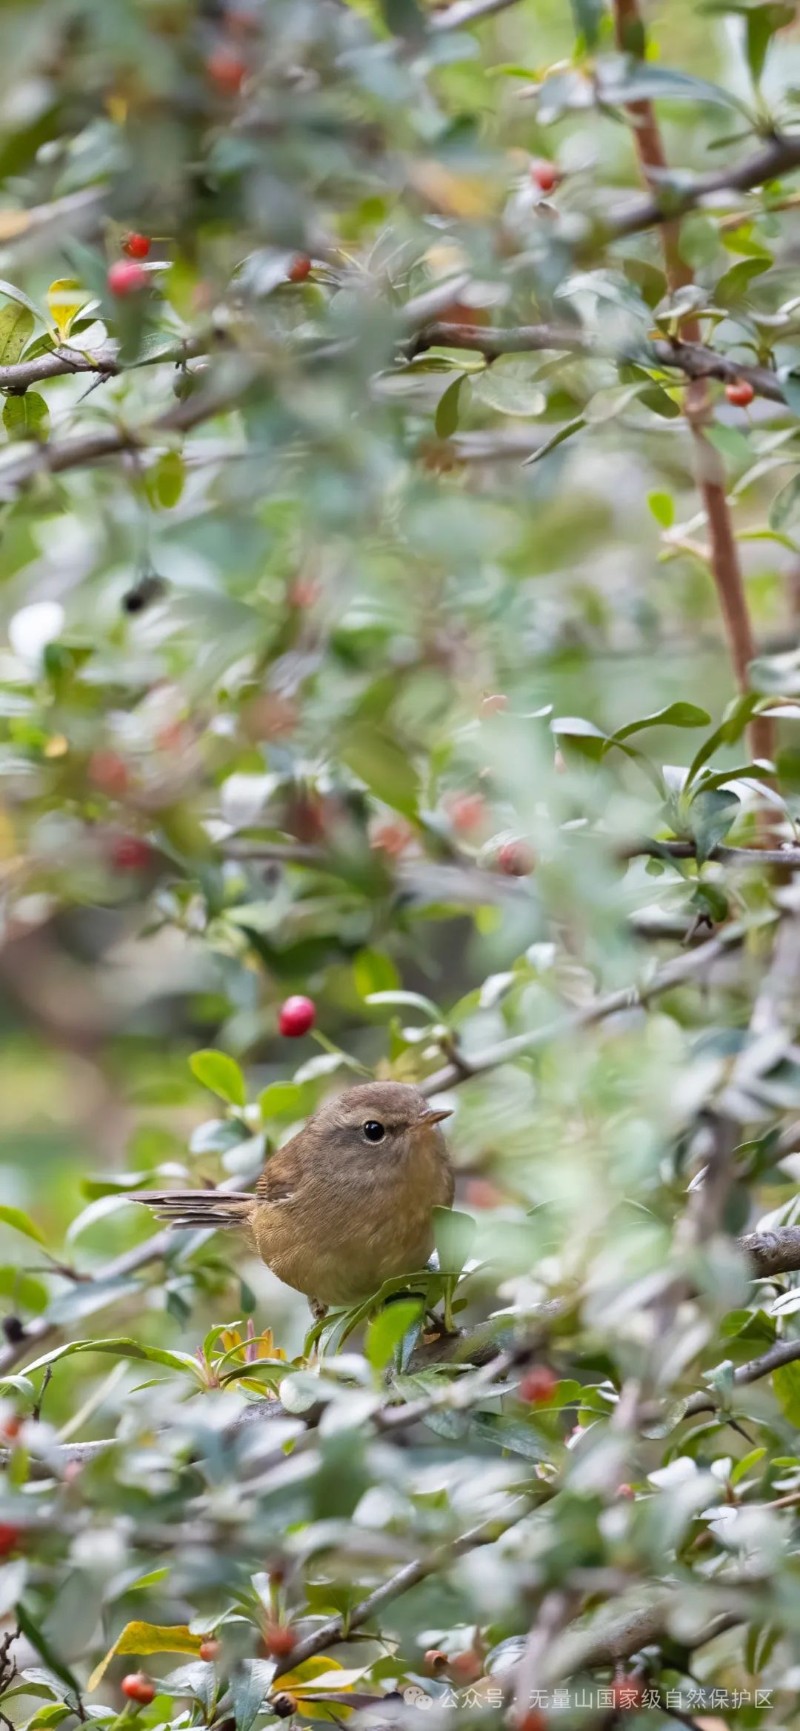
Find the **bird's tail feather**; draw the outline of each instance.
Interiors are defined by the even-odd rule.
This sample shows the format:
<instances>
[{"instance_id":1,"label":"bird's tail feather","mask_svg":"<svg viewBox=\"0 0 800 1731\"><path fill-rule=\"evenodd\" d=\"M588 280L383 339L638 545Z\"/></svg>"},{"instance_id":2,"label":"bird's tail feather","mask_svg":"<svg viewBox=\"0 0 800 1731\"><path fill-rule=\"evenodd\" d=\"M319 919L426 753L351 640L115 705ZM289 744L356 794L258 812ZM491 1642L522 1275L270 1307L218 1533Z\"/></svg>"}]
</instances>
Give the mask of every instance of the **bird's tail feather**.
<instances>
[{"instance_id":1,"label":"bird's tail feather","mask_svg":"<svg viewBox=\"0 0 800 1731\"><path fill-rule=\"evenodd\" d=\"M251 1194L216 1191L209 1189L198 1191L136 1191L127 1193L128 1198L151 1208L156 1217L176 1229L246 1229L255 1203Z\"/></svg>"}]
</instances>

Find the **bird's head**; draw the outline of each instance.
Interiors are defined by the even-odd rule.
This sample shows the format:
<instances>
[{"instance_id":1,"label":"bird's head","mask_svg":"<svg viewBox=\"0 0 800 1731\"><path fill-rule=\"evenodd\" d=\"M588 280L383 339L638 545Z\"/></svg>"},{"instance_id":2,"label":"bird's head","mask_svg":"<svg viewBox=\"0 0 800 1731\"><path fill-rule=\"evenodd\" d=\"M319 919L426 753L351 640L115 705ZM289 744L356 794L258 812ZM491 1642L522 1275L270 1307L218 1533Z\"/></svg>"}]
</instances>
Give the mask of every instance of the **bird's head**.
<instances>
[{"instance_id":1,"label":"bird's head","mask_svg":"<svg viewBox=\"0 0 800 1731\"><path fill-rule=\"evenodd\" d=\"M439 1125L451 1114L451 1109L433 1106L416 1087L396 1082L373 1082L351 1088L324 1103L311 1122L330 1150L353 1154L360 1150L373 1153L378 1158L396 1158L433 1144L444 1152L444 1139Z\"/></svg>"}]
</instances>

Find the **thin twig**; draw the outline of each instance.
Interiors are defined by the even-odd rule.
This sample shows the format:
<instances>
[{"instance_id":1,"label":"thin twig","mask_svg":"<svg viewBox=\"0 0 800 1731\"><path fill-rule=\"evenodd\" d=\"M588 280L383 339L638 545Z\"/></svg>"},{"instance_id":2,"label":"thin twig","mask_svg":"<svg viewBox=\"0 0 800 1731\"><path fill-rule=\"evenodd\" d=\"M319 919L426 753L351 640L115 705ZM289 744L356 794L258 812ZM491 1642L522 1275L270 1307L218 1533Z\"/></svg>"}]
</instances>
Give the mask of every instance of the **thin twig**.
<instances>
[{"instance_id":1,"label":"thin twig","mask_svg":"<svg viewBox=\"0 0 800 1731\"><path fill-rule=\"evenodd\" d=\"M553 1041L621 1013L645 1006L659 996L706 973L724 956L740 946L752 928L737 921L693 950L670 959L644 983L622 988L599 997L591 1003L566 1013L560 1018L469 1055L469 1063L473 1074L482 1073L519 1057L528 1055ZM432 1094L456 1085L464 1079L457 1065L449 1064L426 1078L421 1084L423 1093ZM770 919L779 917L773 913Z\"/></svg>"},{"instance_id":2,"label":"thin twig","mask_svg":"<svg viewBox=\"0 0 800 1731\"><path fill-rule=\"evenodd\" d=\"M596 358L601 356L617 363L634 362L660 369L677 370L693 381L713 379L723 382L747 380L757 395L785 405L786 398L777 375L771 368L740 362L698 341L662 338L604 346L601 333L570 325L541 324L507 327L455 324L440 320L433 320L420 328L407 343L405 352L410 357L436 347L473 351L491 360L506 354L560 351Z\"/></svg>"},{"instance_id":3,"label":"thin twig","mask_svg":"<svg viewBox=\"0 0 800 1731\"><path fill-rule=\"evenodd\" d=\"M711 412L705 377L697 377L686 395L684 411L694 441L696 478L706 517L710 540L710 565L726 630L729 652L737 685L742 693L749 690L749 667L755 656L755 641L746 600L738 549L725 489L725 474L720 454L705 436ZM644 180L651 189L667 176L669 166L652 102L640 99L627 105L634 123L633 137ZM668 287L673 297L693 282L693 274L680 251L680 211L671 210L661 223L662 248ZM645 58L646 40L639 0L613 0L612 10L618 47L636 59ZM774 725L767 716L755 714L748 730L754 757L772 757L774 745ZM682 323L689 344L698 345L702 339L698 316L692 312Z\"/></svg>"},{"instance_id":4,"label":"thin twig","mask_svg":"<svg viewBox=\"0 0 800 1731\"><path fill-rule=\"evenodd\" d=\"M433 1574L446 1570L457 1558L483 1546L495 1543L527 1514L532 1506L530 1500L526 1498L517 1502L513 1513L502 1517L493 1516L466 1532L459 1538L437 1546L425 1555L417 1558L407 1564L363 1599L346 1618L340 1615L329 1618L319 1627L298 1641L287 1658L277 1662L273 1680L336 1643L346 1639L352 1630L359 1628L387 1605Z\"/></svg>"}]
</instances>

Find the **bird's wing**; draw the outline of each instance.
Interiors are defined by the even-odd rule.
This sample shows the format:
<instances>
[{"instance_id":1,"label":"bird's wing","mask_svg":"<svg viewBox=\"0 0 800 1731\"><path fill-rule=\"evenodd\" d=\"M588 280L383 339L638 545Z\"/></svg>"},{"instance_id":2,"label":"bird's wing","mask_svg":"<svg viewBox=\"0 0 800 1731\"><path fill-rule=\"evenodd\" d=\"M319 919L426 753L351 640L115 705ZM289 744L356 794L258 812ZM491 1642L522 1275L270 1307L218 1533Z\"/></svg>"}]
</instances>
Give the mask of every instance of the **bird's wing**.
<instances>
[{"instance_id":1,"label":"bird's wing","mask_svg":"<svg viewBox=\"0 0 800 1731\"><path fill-rule=\"evenodd\" d=\"M258 1200L268 1204L278 1204L292 1200L303 1187L308 1163L303 1150L297 1147L300 1137L294 1137L272 1156L257 1181L255 1193Z\"/></svg>"}]
</instances>

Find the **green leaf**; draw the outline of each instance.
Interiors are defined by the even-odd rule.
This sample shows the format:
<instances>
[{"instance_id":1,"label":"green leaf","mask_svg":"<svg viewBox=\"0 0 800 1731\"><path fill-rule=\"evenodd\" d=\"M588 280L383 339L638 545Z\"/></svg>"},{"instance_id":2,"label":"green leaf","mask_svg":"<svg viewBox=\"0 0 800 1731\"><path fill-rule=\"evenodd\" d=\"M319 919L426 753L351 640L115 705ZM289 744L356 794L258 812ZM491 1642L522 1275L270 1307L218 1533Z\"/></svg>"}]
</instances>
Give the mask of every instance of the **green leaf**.
<instances>
[{"instance_id":1,"label":"green leaf","mask_svg":"<svg viewBox=\"0 0 800 1731\"><path fill-rule=\"evenodd\" d=\"M393 961L383 951L367 948L360 951L356 957L353 966L354 983L359 996L368 1000L372 994L385 991L390 992L397 990L400 985L400 977Z\"/></svg>"},{"instance_id":2,"label":"green leaf","mask_svg":"<svg viewBox=\"0 0 800 1731\"><path fill-rule=\"evenodd\" d=\"M182 495L185 479L185 465L181 453L177 451L165 451L147 471L145 477L145 489L151 506L170 510L178 503Z\"/></svg>"},{"instance_id":3,"label":"green leaf","mask_svg":"<svg viewBox=\"0 0 800 1731\"><path fill-rule=\"evenodd\" d=\"M541 461L565 441L573 436L587 425L586 417L582 415L574 418L560 429L548 440L523 460L523 466L530 466Z\"/></svg>"},{"instance_id":4,"label":"green leaf","mask_svg":"<svg viewBox=\"0 0 800 1731\"><path fill-rule=\"evenodd\" d=\"M730 1477L731 1484L735 1485L748 1476L757 1465L765 1458L767 1451L765 1447L755 1447L733 1466Z\"/></svg>"},{"instance_id":5,"label":"green leaf","mask_svg":"<svg viewBox=\"0 0 800 1731\"><path fill-rule=\"evenodd\" d=\"M444 1275L459 1276L472 1250L477 1230L476 1222L471 1215L451 1208L437 1207L433 1211L434 1242L438 1254L440 1271Z\"/></svg>"},{"instance_id":6,"label":"green leaf","mask_svg":"<svg viewBox=\"0 0 800 1731\"><path fill-rule=\"evenodd\" d=\"M0 365L13 365L18 362L24 348L34 329L34 315L27 306L15 302L0 309Z\"/></svg>"},{"instance_id":7,"label":"green leaf","mask_svg":"<svg viewBox=\"0 0 800 1731\"><path fill-rule=\"evenodd\" d=\"M519 418L532 418L543 413L547 404L546 394L531 377L531 361L501 359L491 367L472 377L472 393L475 397L498 413Z\"/></svg>"},{"instance_id":8,"label":"green leaf","mask_svg":"<svg viewBox=\"0 0 800 1731\"><path fill-rule=\"evenodd\" d=\"M666 492L654 491L648 494L648 505L651 513L661 527L667 529L671 527L675 520L675 504L672 495Z\"/></svg>"},{"instance_id":9,"label":"green leaf","mask_svg":"<svg viewBox=\"0 0 800 1731\"><path fill-rule=\"evenodd\" d=\"M615 64L611 73L601 80L600 93L602 100L609 103L669 100L684 100L694 102L702 108L708 103L723 106L747 113L745 106L730 90L710 82L673 69L634 59L621 72ZM663 197L668 209L668 189L664 188Z\"/></svg>"},{"instance_id":10,"label":"green leaf","mask_svg":"<svg viewBox=\"0 0 800 1731\"><path fill-rule=\"evenodd\" d=\"M80 1354L98 1352L116 1357L156 1363L183 1374L188 1374L201 1386L205 1386L204 1374L197 1360L190 1354L142 1344L128 1337L111 1337L68 1342L43 1355L25 1367L26 1375L31 1375L37 1371L66 1358Z\"/></svg>"},{"instance_id":11,"label":"green leaf","mask_svg":"<svg viewBox=\"0 0 800 1731\"><path fill-rule=\"evenodd\" d=\"M214 1049L202 1049L189 1058L189 1066L194 1076L214 1094L236 1107L244 1107L247 1100L245 1081L239 1065L230 1055Z\"/></svg>"},{"instance_id":12,"label":"green leaf","mask_svg":"<svg viewBox=\"0 0 800 1731\"><path fill-rule=\"evenodd\" d=\"M587 49L591 51L597 46L600 28L605 12L605 0L571 0L571 6L576 33L581 37Z\"/></svg>"},{"instance_id":13,"label":"green leaf","mask_svg":"<svg viewBox=\"0 0 800 1731\"><path fill-rule=\"evenodd\" d=\"M90 1694L97 1688L110 1662L117 1655L130 1654L145 1657L163 1653L182 1653L197 1657L203 1639L201 1635L193 1634L186 1625L161 1626L143 1622L135 1621L127 1624L90 1676L86 1687Z\"/></svg>"},{"instance_id":14,"label":"green leaf","mask_svg":"<svg viewBox=\"0 0 800 1731\"><path fill-rule=\"evenodd\" d=\"M765 700L755 693L749 693L733 700L726 710L722 723L706 739L699 748L689 767L686 785L688 789L704 765L722 745L735 743L744 733L749 722L756 711Z\"/></svg>"},{"instance_id":15,"label":"green leaf","mask_svg":"<svg viewBox=\"0 0 800 1731\"><path fill-rule=\"evenodd\" d=\"M658 726L672 726L682 728L693 728L707 725L711 718L707 711L689 702L678 701L619 728L610 736L609 744L616 743L642 730Z\"/></svg>"},{"instance_id":16,"label":"green leaf","mask_svg":"<svg viewBox=\"0 0 800 1731\"><path fill-rule=\"evenodd\" d=\"M45 1237L41 1230L23 1210L7 1205L0 1205L0 1223L5 1224L41 1245L46 1243Z\"/></svg>"},{"instance_id":17,"label":"green leaf","mask_svg":"<svg viewBox=\"0 0 800 1731\"><path fill-rule=\"evenodd\" d=\"M797 474L779 491L770 504L768 515L769 526L776 531L784 531L800 522L800 474Z\"/></svg>"},{"instance_id":18,"label":"green leaf","mask_svg":"<svg viewBox=\"0 0 800 1731\"><path fill-rule=\"evenodd\" d=\"M303 1091L295 1082L275 1082L267 1086L259 1096L259 1106L263 1123L268 1124L273 1118L293 1119L303 1115Z\"/></svg>"},{"instance_id":19,"label":"green leaf","mask_svg":"<svg viewBox=\"0 0 800 1731\"><path fill-rule=\"evenodd\" d=\"M3 409L3 423L10 439L22 439L45 440L49 421L49 411L46 401L39 393L29 390L20 396L7 396Z\"/></svg>"},{"instance_id":20,"label":"green leaf","mask_svg":"<svg viewBox=\"0 0 800 1731\"><path fill-rule=\"evenodd\" d=\"M34 322L45 323L44 315L30 297L20 288L3 279L0 279L0 293L18 305L27 309L30 313Z\"/></svg>"},{"instance_id":21,"label":"green leaf","mask_svg":"<svg viewBox=\"0 0 800 1731\"><path fill-rule=\"evenodd\" d=\"M249 1731L258 1715L272 1683L273 1665L262 1660L249 1659L241 1662L236 1668L230 1680L230 1692L236 1731Z\"/></svg>"},{"instance_id":22,"label":"green leaf","mask_svg":"<svg viewBox=\"0 0 800 1731\"><path fill-rule=\"evenodd\" d=\"M356 726L346 734L341 747L341 759L366 785L383 802L408 817L416 817L419 803L419 781L416 769L400 746L391 738L373 725L365 722Z\"/></svg>"},{"instance_id":23,"label":"green leaf","mask_svg":"<svg viewBox=\"0 0 800 1731\"><path fill-rule=\"evenodd\" d=\"M550 727L553 734L560 740L566 740L581 755L597 762L601 760L609 742L609 736L584 717L558 717L551 720Z\"/></svg>"},{"instance_id":24,"label":"green leaf","mask_svg":"<svg viewBox=\"0 0 800 1731\"><path fill-rule=\"evenodd\" d=\"M15 1612L15 1617L21 1633L25 1635L48 1669L65 1684L80 1701L80 1687L71 1670L62 1662L45 1635L24 1604L18 1602Z\"/></svg>"},{"instance_id":25,"label":"green leaf","mask_svg":"<svg viewBox=\"0 0 800 1731\"><path fill-rule=\"evenodd\" d=\"M773 1373L772 1382L774 1391L785 1416L794 1429L800 1429L800 1362L794 1362L780 1367Z\"/></svg>"},{"instance_id":26,"label":"green leaf","mask_svg":"<svg viewBox=\"0 0 800 1731\"><path fill-rule=\"evenodd\" d=\"M753 280L770 268L772 260L768 257L749 257L735 263L718 281L714 290L714 299L721 306L729 307L747 300L747 289Z\"/></svg>"},{"instance_id":27,"label":"green leaf","mask_svg":"<svg viewBox=\"0 0 800 1731\"><path fill-rule=\"evenodd\" d=\"M754 84L758 88L764 68L768 51L775 32L793 23L796 15L796 6L792 4L782 4L777 0L765 0L764 4L749 7L745 15L745 34L747 58Z\"/></svg>"},{"instance_id":28,"label":"green leaf","mask_svg":"<svg viewBox=\"0 0 800 1731\"><path fill-rule=\"evenodd\" d=\"M422 1314L422 1305L417 1299L397 1300L390 1304L373 1319L367 1331L365 1350L367 1358L374 1369L381 1370L387 1365L408 1331L419 1319Z\"/></svg>"},{"instance_id":29,"label":"green leaf","mask_svg":"<svg viewBox=\"0 0 800 1731\"><path fill-rule=\"evenodd\" d=\"M701 863L708 859L716 845L724 839L736 818L740 804L735 794L721 790L706 790L700 789L691 803L689 809L689 823L696 846L697 860Z\"/></svg>"},{"instance_id":30,"label":"green leaf","mask_svg":"<svg viewBox=\"0 0 800 1731\"><path fill-rule=\"evenodd\" d=\"M466 374L460 373L447 387L440 398L436 410L434 424L436 433L439 438L446 439L456 432L458 426L460 393L466 378Z\"/></svg>"},{"instance_id":31,"label":"green leaf","mask_svg":"<svg viewBox=\"0 0 800 1731\"><path fill-rule=\"evenodd\" d=\"M403 990L387 990L369 993L366 1000L370 1005L388 1005L394 1007L419 1009L430 1021L441 1022L443 1018L440 1010L433 1002L422 994Z\"/></svg>"}]
</instances>

